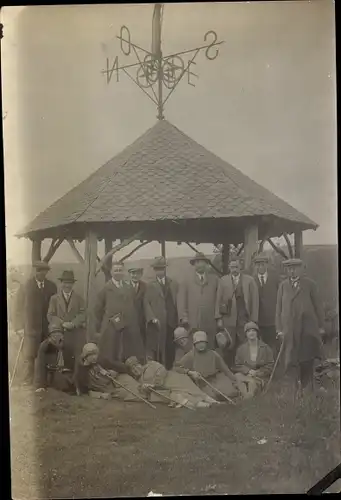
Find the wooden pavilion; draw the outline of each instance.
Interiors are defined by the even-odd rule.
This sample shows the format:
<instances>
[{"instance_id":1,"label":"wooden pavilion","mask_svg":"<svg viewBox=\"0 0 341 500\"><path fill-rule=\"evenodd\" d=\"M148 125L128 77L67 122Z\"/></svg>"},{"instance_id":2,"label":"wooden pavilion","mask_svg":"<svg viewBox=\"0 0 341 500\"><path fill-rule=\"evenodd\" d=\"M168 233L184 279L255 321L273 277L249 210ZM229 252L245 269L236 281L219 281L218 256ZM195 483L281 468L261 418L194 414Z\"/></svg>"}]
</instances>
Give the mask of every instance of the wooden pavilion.
<instances>
[{"instance_id":1,"label":"wooden pavilion","mask_svg":"<svg viewBox=\"0 0 341 500\"><path fill-rule=\"evenodd\" d=\"M223 244L223 268L226 272L230 243L244 250L245 267L250 268L253 255L261 249L266 241L281 252L272 242L271 238L283 236L287 242L290 255L300 256L302 245L302 231L309 229L317 229L317 224L269 191L252 180L193 140L166 120L159 120L156 124L120 153L36 217L18 236L28 238L32 241L32 261L42 259L41 246L44 239L52 239L50 247L44 258L48 263L64 240L68 242L78 261L84 264L85 282L84 294L88 305L91 301L91 290L97 273L103 271L109 280L111 255L138 239L138 248L152 241L160 241L163 256L165 253L165 242L185 242L195 249L194 244L204 243ZM98 256L97 247L100 240L105 240L105 256L101 260ZM84 259L75 245L85 240L85 254ZM292 250L288 236L293 234L295 244ZM116 240L121 240L120 244L112 245Z\"/></svg>"}]
</instances>

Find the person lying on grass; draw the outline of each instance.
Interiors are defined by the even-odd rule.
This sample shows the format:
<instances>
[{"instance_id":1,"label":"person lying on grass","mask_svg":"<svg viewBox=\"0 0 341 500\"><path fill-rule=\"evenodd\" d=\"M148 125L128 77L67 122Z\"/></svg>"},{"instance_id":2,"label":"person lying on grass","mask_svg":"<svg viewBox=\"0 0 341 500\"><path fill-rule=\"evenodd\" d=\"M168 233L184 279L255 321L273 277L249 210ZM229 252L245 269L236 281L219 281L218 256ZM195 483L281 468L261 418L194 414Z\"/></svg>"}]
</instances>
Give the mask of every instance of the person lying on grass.
<instances>
[{"instance_id":1,"label":"person lying on grass","mask_svg":"<svg viewBox=\"0 0 341 500\"><path fill-rule=\"evenodd\" d=\"M224 398L206 384L202 377L227 397L232 398L239 395L239 391L236 384L236 377L231 371L217 352L208 348L208 342L206 333L202 331L197 331L193 336L193 349L189 352L180 360L175 365L175 370L180 373L184 373L190 376L195 382L208 396L216 398L222 399Z\"/></svg>"},{"instance_id":2,"label":"person lying on grass","mask_svg":"<svg viewBox=\"0 0 341 500\"><path fill-rule=\"evenodd\" d=\"M72 370L64 369L63 364L61 361L61 355L64 343L63 342L64 338L61 325L49 325L49 336L41 343L39 347L35 365L34 384L36 388L36 392L43 392L49 387L66 392L74 392L75 388L73 382Z\"/></svg>"},{"instance_id":3,"label":"person lying on grass","mask_svg":"<svg viewBox=\"0 0 341 500\"><path fill-rule=\"evenodd\" d=\"M87 394L95 398L101 398L106 399L113 398L121 399L125 401L134 401L136 398L127 391L115 384L115 381L136 393L139 393L139 384L127 373L127 369L124 363L117 362L110 365L113 369L106 369L101 366L98 361L99 357L99 349L97 345L93 343L89 343L84 346L81 355L76 365L75 376L75 380L76 390L78 395Z\"/></svg>"},{"instance_id":4,"label":"person lying on grass","mask_svg":"<svg viewBox=\"0 0 341 500\"><path fill-rule=\"evenodd\" d=\"M192 346L192 340L190 337L190 332L184 327L180 326L175 329L174 332L175 354L175 362L181 359L185 354L191 350Z\"/></svg>"},{"instance_id":5,"label":"person lying on grass","mask_svg":"<svg viewBox=\"0 0 341 500\"><path fill-rule=\"evenodd\" d=\"M238 381L239 388L244 398L248 398L252 397L263 388L264 384L270 376L273 368L274 362L273 353L270 347L266 344L258 337L259 333L259 329L257 324L253 322L249 322L244 326L244 331L248 341L243 344L237 349L234 369L237 373L235 374Z\"/></svg>"},{"instance_id":6,"label":"person lying on grass","mask_svg":"<svg viewBox=\"0 0 341 500\"><path fill-rule=\"evenodd\" d=\"M173 370L168 370L161 364L155 361L150 360L145 365L141 365L136 357L131 357L126 360L126 364L131 374L141 385L144 392L149 398L150 402L156 402L167 403L166 397L170 399L178 406L185 406L191 408L199 408L208 407L213 404L217 404L217 401L203 392L186 374L180 373ZM161 396L150 390L155 389Z\"/></svg>"}]
</instances>

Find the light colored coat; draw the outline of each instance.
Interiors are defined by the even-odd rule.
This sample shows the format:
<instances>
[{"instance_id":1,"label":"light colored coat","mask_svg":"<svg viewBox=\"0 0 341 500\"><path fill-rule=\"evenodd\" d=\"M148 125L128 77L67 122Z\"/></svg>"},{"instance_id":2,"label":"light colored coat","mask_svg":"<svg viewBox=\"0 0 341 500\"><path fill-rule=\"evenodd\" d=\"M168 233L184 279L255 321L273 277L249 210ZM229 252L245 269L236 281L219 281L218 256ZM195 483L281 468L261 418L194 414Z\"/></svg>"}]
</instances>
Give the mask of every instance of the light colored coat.
<instances>
[{"instance_id":1,"label":"light colored coat","mask_svg":"<svg viewBox=\"0 0 341 500\"><path fill-rule=\"evenodd\" d=\"M252 361L250 355L250 350L248 342L245 343L238 348L236 353L235 366L235 371L247 375L250 369L256 370L257 377L265 379L270 376L274 363L273 353L270 347L260 340L259 342L258 349L257 357L256 361Z\"/></svg>"},{"instance_id":2,"label":"light colored coat","mask_svg":"<svg viewBox=\"0 0 341 500\"><path fill-rule=\"evenodd\" d=\"M237 307L231 275L225 275L220 279L217 294L215 314L217 319L223 319L224 327L228 328L231 327L236 327L237 317ZM258 322L259 306L259 297L258 288L254 278L245 274L241 274L240 277L242 281L242 287L246 309L249 317L249 321ZM232 303L231 312L229 316L222 314L220 309L222 305L227 305L230 299L232 299Z\"/></svg>"},{"instance_id":3,"label":"light colored coat","mask_svg":"<svg viewBox=\"0 0 341 500\"><path fill-rule=\"evenodd\" d=\"M216 301L219 279L216 275L206 273L203 285L195 271L192 276L181 283L177 299L179 319L185 322L189 323L191 329L198 329L206 332L208 337L209 348L214 348L215 344L216 325L215 314Z\"/></svg>"}]
</instances>

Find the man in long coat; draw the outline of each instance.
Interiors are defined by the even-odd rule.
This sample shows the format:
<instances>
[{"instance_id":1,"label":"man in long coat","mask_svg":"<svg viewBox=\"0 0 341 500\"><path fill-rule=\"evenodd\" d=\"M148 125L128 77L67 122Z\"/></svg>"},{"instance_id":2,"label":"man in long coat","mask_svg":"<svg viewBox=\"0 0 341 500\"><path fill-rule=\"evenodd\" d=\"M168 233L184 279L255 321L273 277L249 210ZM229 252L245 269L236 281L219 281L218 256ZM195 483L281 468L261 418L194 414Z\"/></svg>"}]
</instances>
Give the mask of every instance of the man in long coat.
<instances>
[{"instance_id":1,"label":"man in long coat","mask_svg":"<svg viewBox=\"0 0 341 500\"><path fill-rule=\"evenodd\" d=\"M146 321L144 307L144 297L146 290L146 283L142 280L143 274L143 268L132 267L128 269L130 276L130 282L135 294L135 304L138 315L140 331L143 340L144 346L146 341Z\"/></svg>"},{"instance_id":2,"label":"man in long coat","mask_svg":"<svg viewBox=\"0 0 341 500\"><path fill-rule=\"evenodd\" d=\"M33 264L34 275L24 284L19 288L15 304L14 329L24 337L22 355L23 353L23 378L25 384L32 384L34 375L34 365L40 344L48 335L48 323L47 314L50 298L57 292L57 288L54 282L45 278L51 267L45 262L40 261Z\"/></svg>"},{"instance_id":3,"label":"man in long coat","mask_svg":"<svg viewBox=\"0 0 341 500\"><path fill-rule=\"evenodd\" d=\"M61 287L57 294L51 297L47 315L49 324L56 325L61 327L64 335L63 346L63 351L64 367L74 371L75 363L75 359L79 356L86 341L86 334L85 330L86 324L86 313L84 299L72 289L76 281L72 270L65 270L59 279L61 283Z\"/></svg>"},{"instance_id":4,"label":"man in long coat","mask_svg":"<svg viewBox=\"0 0 341 500\"><path fill-rule=\"evenodd\" d=\"M114 262L111 269L112 279L108 281L98 295L94 309L94 316L99 348L99 357L100 363L103 368L110 369L114 362L124 362L129 356L135 356L142 361L144 360L144 351L142 338L140 332L138 315L135 305L135 293L130 284L124 281L124 265L119 262Z\"/></svg>"},{"instance_id":5,"label":"man in long coat","mask_svg":"<svg viewBox=\"0 0 341 500\"><path fill-rule=\"evenodd\" d=\"M276 328L275 323L276 309L277 295L279 284L279 277L274 272L270 272L268 268L269 258L264 254L260 254L254 258L255 273L254 276L258 288L259 296L259 307L258 324L260 331L260 337L264 343L268 345L272 350L275 357L278 351L278 341L276 338Z\"/></svg>"},{"instance_id":6,"label":"man in long coat","mask_svg":"<svg viewBox=\"0 0 341 500\"><path fill-rule=\"evenodd\" d=\"M208 338L208 349L214 349L215 345L215 335L217 331L217 326L215 316L216 301L219 278L214 274L209 274L209 259L203 254L198 252L190 262L194 269L192 275L184 280L180 285L177 301L178 313L181 324L188 328L205 331Z\"/></svg>"},{"instance_id":7,"label":"man in long coat","mask_svg":"<svg viewBox=\"0 0 341 500\"><path fill-rule=\"evenodd\" d=\"M166 276L166 260L162 257L156 257L152 265L155 272L155 279L147 284L144 300L144 307L147 327L146 336L146 349L147 359L158 361L164 365L169 370L173 365L175 354L175 348L173 340L173 333L178 324L177 304L177 298L178 286L175 281Z\"/></svg>"},{"instance_id":8,"label":"man in long coat","mask_svg":"<svg viewBox=\"0 0 341 500\"><path fill-rule=\"evenodd\" d=\"M314 365L314 360L322 357L322 343L321 336L324 332L324 318L322 305L315 282L307 277L303 276L303 262L299 259L290 259L282 263L287 270L288 276L279 286L276 311L276 328L279 336L284 343L283 348L283 359L286 372L293 367L297 387L299 382L302 389L308 387L313 389Z\"/></svg>"},{"instance_id":9,"label":"man in long coat","mask_svg":"<svg viewBox=\"0 0 341 500\"><path fill-rule=\"evenodd\" d=\"M226 328L231 335L233 343L230 350L229 363L233 365L235 356L236 348L245 342L244 326L248 321L258 322L259 306L259 297L257 285L253 277L242 273L239 260L235 258L230 260L229 265L230 274L223 276L220 280L218 287L216 303L216 317L218 328Z\"/></svg>"}]
</instances>

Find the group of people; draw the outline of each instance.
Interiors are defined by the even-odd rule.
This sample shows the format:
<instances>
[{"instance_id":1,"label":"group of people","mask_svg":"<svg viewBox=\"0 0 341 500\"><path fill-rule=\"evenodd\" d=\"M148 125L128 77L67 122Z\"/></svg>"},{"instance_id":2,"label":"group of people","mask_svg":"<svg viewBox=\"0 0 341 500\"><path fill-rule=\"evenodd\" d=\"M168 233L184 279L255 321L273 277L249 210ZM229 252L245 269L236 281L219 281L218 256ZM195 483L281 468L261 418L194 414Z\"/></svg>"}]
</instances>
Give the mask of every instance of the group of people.
<instances>
[{"instance_id":1,"label":"group of people","mask_svg":"<svg viewBox=\"0 0 341 500\"><path fill-rule=\"evenodd\" d=\"M295 381L300 388L313 388L314 360L322 356L323 311L315 283L303 274L304 264L300 259L291 259L282 263L287 270L287 278L282 281L269 269L268 257L263 253L254 258L254 276L243 273L238 257L230 258L228 274L220 278L210 271L210 261L203 253L198 253L190 261L194 271L179 284L167 275L167 261L162 257L156 257L151 264L156 277L148 283L143 281L143 268L128 268L130 280L126 280L124 263L112 262L111 278L98 294L93 309L86 311L83 298L74 291L75 278L72 271L64 271L60 278L60 288L46 278L50 266L44 262L34 263L34 275L19 290L16 303L15 327L23 336L23 363L25 383L34 384L39 392L50 385L71 392L114 397L126 400L160 401L182 406L194 407L207 406L225 400L232 402L237 397L252 397L263 388L272 373L276 358L280 355L284 372L293 372ZM86 323L91 315L96 331L91 343L86 343Z\"/></svg>"}]
</instances>

